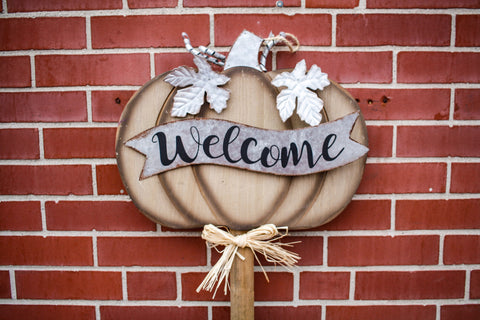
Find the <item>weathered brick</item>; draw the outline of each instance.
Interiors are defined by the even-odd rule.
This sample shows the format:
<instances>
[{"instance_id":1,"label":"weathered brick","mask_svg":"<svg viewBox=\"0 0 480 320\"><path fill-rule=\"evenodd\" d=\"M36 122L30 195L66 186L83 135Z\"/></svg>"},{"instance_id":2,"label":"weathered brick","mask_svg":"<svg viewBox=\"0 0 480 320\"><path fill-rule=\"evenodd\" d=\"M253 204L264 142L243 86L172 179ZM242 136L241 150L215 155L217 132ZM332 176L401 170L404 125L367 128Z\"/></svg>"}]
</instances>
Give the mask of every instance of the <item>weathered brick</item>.
<instances>
[{"instance_id":1,"label":"weathered brick","mask_svg":"<svg viewBox=\"0 0 480 320\"><path fill-rule=\"evenodd\" d=\"M40 154L39 149L39 138L38 129L0 129L0 159L38 159Z\"/></svg>"},{"instance_id":2,"label":"weathered brick","mask_svg":"<svg viewBox=\"0 0 480 320\"><path fill-rule=\"evenodd\" d=\"M466 304L464 305L445 305L441 306L440 312L440 316L442 320L456 320L460 319L465 320L476 320L480 318L480 304Z\"/></svg>"},{"instance_id":3,"label":"weathered brick","mask_svg":"<svg viewBox=\"0 0 480 320\"><path fill-rule=\"evenodd\" d=\"M422 8L429 9L452 8L479 8L480 6L478 0L367 0L367 8Z\"/></svg>"},{"instance_id":4,"label":"weathered brick","mask_svg":"<svg viewBox=\"0 0 480 320\"><path fill-rule=\"evenodd\" d=\"M436 320L436 308L432 305L423 306L411 305L403 305L399 306L391 305L376 305L374 306L327 306L326 313L326 318L329 320L344 320L342 319L357 320L365 319L374 320L380 320L384 319L395 320L413 319L432 320Z\"/></svg>"},{"instance_id":5,"label":"weathered brick","mask_svg":"<svg viewBox=\"0 0 480 320\"><path fill-rule=\"evenodd\" d=\"M322 299L329 300L348 299L349 294L350 280L350 273L346 272L300 272L300 284L299 297L300 299L313 300Z\"/></svg>"},{"instance_id":6,"label":"weathered brick","mask_svg":"<svg viewBox=\"0 0 480 320\"><path fill-rule=\"evenodd\" d=\"M308 8L354 8L358 6L359 2L359 0L306 0L305 5Z\"/></svg>"},{"instance_id":7,"label":"weathered brick","mask_svg":"<svg viewBox=\"0 0 480 320\"><path fill-rule=\"evenodd\" d=\"M445 192L446 184L446 164L442 163L399 163L395 164L366 164L365 171L357 193L363 194L368 193L380 194L399 193L418 193Z\"/></svg>"},{"instance_id":8,"label":"weathered brick","mask_svg":"<svg viewBox=\"0 0 480 320\"><path fill-rule=\"evenodd\" d=\"M97 165L96 168L97 190L99 195L110 194L125 194L126 192L117 167L116 165Z\"/></svg>"},{"instance_id":9,"label":"weathered brick","mask_svg":"<svg viewBox=\"0 0 480 320\"><path fill-rule=\"evenodd\" d=\"M183 0L183 7L272 7L272 1L268 0L231 0L227 1L221 0ZM283 1L283 7L300 7L301 1L299 0L287 0Z\"/></svg>"},{"instance_id":10,"label":"weathered brick","mask_svg":"<svg viewBox=\"0 0 480 320\"><path fill-rule=\"evenodd\" d=\"M128 6L130 9L147 8L165 8L170 7L168 8L176 7L178 3L178 0L128 0Z\"/></svg>"},{"instance_id":11,"label":"weathered brick","mask_svg":"<svg viewBox=\"0 0 480 320\"><path fill-rule=\"evenodd\" d=\"M480 193L480 163L452 163L451 182L451 187L450 191L454 193Z\"/></svg>"},{"instance_id":12,"label":"weathered brick","mask_svg":"<svg viewBox=\"0 0 480 320\"><path fill-rule=\"evenodd\" d=\"M444 264L480 264L480 236L474 235L445 235L444 250Z\"/></svg>"},{"instance_id":13,"label":"weathered brick","mask_svg":"<svg viewBox=\"0 0 480 320\"><path fill-rule=\"evenodd\" d=\"M399 52L397 59L397 81L401 83L448 83L455 82L460 83L467 82L476 83L480 82L480 74L475 71L480 69L480 53L474 52L457 52L453 53L447 52Z\"/></svg>"},{"instance_id":14,"label":"weathered brick","mask_svg":"<svg viewBox=\"0 0 480 320\"><path fill-rule=\"evenodd\" d=\"M368 142L369 151L368 154L369 157L390 157L392 154L393 132L393 126L368 126L367 129L369 141Z\"/></svg>"},{"instance_id":15,"label":"weathered brick","mask_svg":"<svg viewBox=\"0 0 480 320\"><path fill-rule=\"evenodd\" d=\"M174 272L127 272L127 277L128 299L131 300L175 300L177 296L176 279Z\"/></svg>"},{"instance_id":16,"label":"weathered brick","mask_svg":"<svg viewBox=\"0 0 480 320\"><path fill-rule=\"evenodd\" d=\"M91 10L114 9L122 9L122 0L105 0L101 1L93 0L38 0L34 1L26 0L9 0L8 5L8 12L13 12L45 11L57 11L80 10Z\"/></svg>"},{"instance_id":17,"label":"weathered brick","mask_svg":"<svg viewBox=\"0 0 480 320\"><path fill-rule=\"evenodd\" d=\"M129 320L133 319L152 320L157 320L160 314L162 318L172 320L180 320L189 319L208 320L208 307L195 307L185 306L181 307L173 306L100 306L100 312L102 316L102 320Z\"/></svg>"},{"instance_id":18,"label":"weathered brick","mask_svg":"<svg viewBox=\"0 0 480 320\"><path fill-rule=\"evenodd\" d=\"M410 46L446 46L450 44L450 37L451 17L448 15L427 15L413 14L409 15L389 14L366 14L360 15L342 14L337 16L337 46L376 46L387 45Z\"/></svg>"},{"instance_id":19,"label":"weathered brick","mask_svg":"<svg viewBox=\"0 0 480 320\"><path fill-rule=\"evenodd\" d=\"M120 272L84 271L16 271L17 298L22 299L71 299L94 300L118 300L122 298L122 281Z\"/></svg>"},{"instance_id":20,"label":"weathered brick","mask_svg":"<svg viewBox=\"0 0 480 320\"><path fill-rule=\"evenodd\" d=\"M109 231L156 231L156 225L139 212L131 202L119 201L60 201L58 202L49 201L45 202L47 230L86 230Z\"/></svg>"},{"instance_id":21,"label":"weathered brick","mask_svg":"<svg viewBox=\"0 0 480 320\"><path fill-rule=\"evenodd\" d=\"M480 148L478 148L478 142L480 139L480 127L472 126L456 126L452 127L446 126L399 126L397 129L397 156L402 157L445 157L449 156L456 157L476 157L480 156Z\"/></svg>"},{"instance_id":22,"label":"weathered brick","mask_svg":"<svg viewBox=\"0 0 480 320\"><path fill-rule=\"evenodd\" d=\"M480 270L472 270L471 272L470 285L470 299L479 299L480 297Z\"/></svg>"},{"instance_id":23,"label":"weathered brick","mask_svg":"<svg viewBox=\"0 0 480 320\"><path fill-rule=\"evenodd\" d=\"M0 103L2 106L2 111L0 114L0 122L62 122L83 121L87 121L87 115L86 96L84 92L16 92L14 93L0 93Z\"/></svg>"},{"instance_id":24,"label":"weathered brick","mask_svg":"<svg viewBox=\"0 0 480 320\"><path fill-rule=\"evenodd\" d=\"M120 118L122 112L127 103L134 93L134 91L126 90L116 90L114 91L93 91L91 96L92 102L92 120L96 122L118 122Z\"/></svg>"},{"instance_id":25,"label":"weathered brick","mask_svg":"<svg viewBox=\"0 0 480 320\"><path fill-rule=\"evenodd\" d=\"M42 230L42 226L40 206L40 201L16 201L8 202L4 201L0 203L0 230L25 231L35 231Z\"/></svg>"},{"instance_id":26,"label":"weathered brick","mask_svg":"<svg viewBox=\"0 0 480 320\"><path fill-rule=\"evenodd\" d=\"M201 290L200 292L196 292L197 287L201 284L207 273L199 272L190 272L186 273L182 273L181 277L182 293L182 300L185 301L230 301L230 292L228 289L226 296L224 293L224 283L221 284L214 298L213 296L214 292L209 292L205 290Z\"/></svg>"},{"instance_id":27,"label":"weathered brick","mask_svg":"<svg viewBox=\"0 0 480 320\"><path fill-rule=\"evenodd\" d=\"M95 306L60 305L37 305L33 304L27 305L21 305L19 304L13 305L4 304L0 306L0 319L4 320L15 319L24 319L47 320L55 319L58 320L95 320Z\"/></svg>"},{"instance_id":28,"label":"weathered brick","mask_svg":"<svg viewBox=\"0 0 480 320\"><path fill-rule=\"evenodd\" d=\"M0 298L3 299L10 299L11 297L10 277L8 271L0 271Z\"/></svg>"},{"instance_id":29,"label":"weathered brick","mask_svg":"<svg viewBox=\"0 0 480 320\"><path fill-rule=\"evenodd\" d=\"M209 15L171 15L117 16L108 16L92 17L91 21L92 35L92 48L98 48L139 47L184 47L182 32L186 32L189 36L197 42L204 45L208 45L209 39ZM166 30L163 32L144 32L149 29L154 30Z\"/></svg>"},{"instance_id":30,"label":"weathered brick","mask_svg":"<svg viewBox=\"0 0 480 320\"><path fill-rule=\"evenodd\" d=\"M415 271L405 272L401 271L359 272L356 273L356 277L355 300L403 300L426 299L450 299L461 298L464 296L465 282L465 271L455 270L451 271Z\"/></svg>"},{"instance_id":31,"label":"weathered brick","mask_svg":"<svg viewBox=\"0 0 480 320\"><path fill-rule=\"evenodd\" d=\"M41 49L79 49L86 48L85 18L76 17L62 18L53 17L43 18L22 18L0 19L0 26L2 33L0 33L0 50L18 50Z\"/></svg>"},{"instance_id":32,"label":"weathered brick","mask_svg":"<svg viewBox=\"0 0 480 320\"><path fill-rule=\"evenodd\" d=\"M480 15L457 15L456 20L456 34L455 45L459 47L476 47L480 46Z\"/></svg>"},{"instance_id":33,"label":"weathered brick","mask_svg":"<svg viewBox=\"0 0 480 320\"><path fill-rule=\"evenodd\" d=\"M0 264L5 265L63 265L78 266L93 265L92 239L85 237L53 237L31 236L4 236L0 238Z\"/></svg>"},{"instance_id":34,"label":"weathered brick","mask_svg":"<svg viewBox=\"0 0 480 320\"><path fill-rule=\"evenodd\" d=\"M4 165L0 167L0 179L2 182L0 185L0 194L48 194L63 195L74 194L81 195L92 194L92 182L91 167L86 165L57 165L35 166L28 166Z\"/></svg>"},{"instance_id":35,"label":"weathered brick","mask_svg":"<svg viewBox=\"0 0 480 320\"><path fill-rule=\"evenodd\" d=\"M99 265L112 266L130 266L134 265L147 266L194 266L206 264L206 250L204 241L199 237L102 237L97 239L98 255L98 261Z\"/></svg>"},{"instance_id":36,"label":"weathered brick","mask_svg":"<svg viewBox=\"0 0 480 320\"><path fill-rule=\"evenodd\" d=\"M309 52L301 51L294 54L287 52L278 52L277 57L277 68L279 69L295 67L296 63L305 58L309 69L312 64L317 64L323 71L327 73L330 79L342 83L355 83L359 82L370 83L391 83L392 79L392 56L391 52Z\"/></svg>"},{"instance_id":37,"label":"weathered brick","mask_svg":"<svg viewBox=\"0 0 480 320\"><path fill-rule=\"evenodd\" d=\"M450 98L450 90L446 89L364 89L350 88L348 90L356 99L366 120L445 120L449 118Z\"/></svg>"},{"instance_id":38,"label":"weathered brick","mask_svg":"<svg viewBox=\"0 0 480 320\"><path fill-rule=\"evenodd\" d=\"M0 87L31 87L31 81L30 58L26 56L4 56L0 58L0 68L2 71L0 77Z\"/></svg>"},{"instance_id":39,"label":"weathered brick","mask_svg":"<svg viewBox=\"0 0 480 320\"><path fill-rule=\"evenodd\" d=\"M429 265L438 264L439 236L399 236L395 237L371 236L363 236L337 237L333 236L328 238L328 266L357 266L380 265Z\"/></svg>"},{"instance_id":40,"label":"weathered brick","mask_svg":"<svg viewBox=\"0 0 480 320\"><path fill-rule=\"evenodd\" d=\"M340 215L336 217L333 221L314 229L315 230L385 230L390 228L390 209L391 205L389 200L352 200L350 203Z\"/></svg>"},{"instance_id":41,"label":"weathered brick","mask_svg":"<svg viewBox=\"0 0 480 320\"><path fill-rule=\"evenodd\" d=\"M155 54L155 75L159 75L174 69L175 68L181 66L185 66L197 68L193 62L193 57L190 53L184 52L182 53L163 53ZM191 44L196 46L201 44Z\"/></svg>"},{"instance_id":42,"label":"weathered brick","mask_svg":"<svg viewBox=\"0 0 480 320\"><path fill-rule=\"evenodd\" d=\"M331 16L327 14L296 14L291 16L275 14L218 14L214 16L215 34L215 45L220 46L231 46L244 29L248 30L260 37L268 38L270 30L276 35L282 31L288 32L294 34L302 45L316 45L325 46L331 44ZM288 26L288 30L285 30L285 26Z\"/></svg>"},{"instance_id":43,"label":"weathered brick","mask_svg":"<svg viewBox=\"0 0 480 320\"><path fill-rule=\"evenodd\" d=\"M399 200L396 202L395 219L396 229L401 230L424 229L428 230L441 229L480 229L480 216L477 209L480 208L480 199L469 199L451 200Z\"/></svg>"},{"instance_id":44,"label":"weathered brick","mask_svg":"<svg viewBox=\"0 0 480 320\"><path fill-rule=\"evenodd\" d=\"M480 89L455 89L455 100L454 119L463 120L480 120L480 109L478 106L478 101L480 101Z\"/></svg>"},{"instance_id":45,"label":"weathered brick","mask_svg":"<svg viewBox=\"0 0 480 320\"><path fill-rule=\"evenodd\" d=\"M305 266L310 265L323 265L323 237L312 236L310 237L302 237L288 236L279 241L284 243L295 242L300 242L298 243L294 243L292 247L286 247L287 250L297 253L301 258L298 262L297 265ZM264 265L263 260L261 265ZM258 254L259 258L262 256Z\"/></svg>"},{"instance_id":46,"label":"weathered brick","mask_svg":"<svg viewBox=\"0 0 480 320\"><path fill-rule=\"evenodd\" d=\"M36 56L36 60L35 64L37 85L41 87L55 86L114 85L142 85L150 79L150 64L148 54L140 53L138 54L100 54L78 55L46 55Z\"/></svg>"},{"instance_id":47,"label":"weathered brick","mask_svg":"<svg viewBox=\"0 0 480 320\"><path fill-rule=\"evenodd\" d=\"M47 128L43 130L45 158L115 158L115 142L116 128Z\"/></svg>"}]
</instances>

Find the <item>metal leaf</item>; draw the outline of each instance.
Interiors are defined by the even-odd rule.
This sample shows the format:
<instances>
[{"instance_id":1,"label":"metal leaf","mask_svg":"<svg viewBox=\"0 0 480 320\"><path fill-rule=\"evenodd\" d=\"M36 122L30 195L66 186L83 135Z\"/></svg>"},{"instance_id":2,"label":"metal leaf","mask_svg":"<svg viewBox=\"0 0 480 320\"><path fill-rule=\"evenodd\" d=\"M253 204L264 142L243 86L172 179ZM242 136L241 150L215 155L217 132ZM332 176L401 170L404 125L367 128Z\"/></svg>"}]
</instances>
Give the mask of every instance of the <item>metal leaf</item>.
<instances>
[{"instance_id":1,"label":"metal leaf","mask_svg":"<svg viewBox=\"0 0 480 320\"><path fill-rule=\"evenodd\" d=\"M179 117L184 117L188 114L194 115L199 113L200 109L204 102L205 90L200 87L193 86L178 90L174 98L174 103L171 112L172 116Z\"/></svg>"},{"instance_id":2,"label":"metal leaf","mask_svg":"<svg viewBox=\"0 0 480 320\"><path fill-rule=\"evenodd\" d=\"M206 91L207 93L207 100L210 104L210 108L215 110L218 114L219 113L224 109L227 107L227 101L229 97L230 92L228 90L216 87L213 87Z\"/></svg>"},{"instance_id":3,"label":"metal leaf","mask_svg":"<svg viewBox=\"0 0 480 320\"><path fill-rule=\"evenodd\" d=\"M183 87L194 84L197 81L196 76L197 75L193 68L181 66L182 67L178 67L173 70L166 76L164 80L174 86Z\"/></svg>"},{"instance_id":4,"label":"metal leaf","mask_svg":"<svg viewBox=\"0 0 480 320\"><path fill-rule=\"evenodd\" d=\"M322 100L314 93L311 91L307 90L304 94L298 97L297 113L302 121L304 121L310 125L315 126L319 124L322 118L320 112L322 109L324 104Z\"/></svg>"},{"instance_id":5,"label":"metal leaf","mask_svg":"<svg viewBox=\"0 0 480 320\"><path fill-rule=\"evenodd\" d=\"M296 98L297 98L293 91L290 89L283 89L277 96L277 109L279 110L280 116L283 122L284 122L289 118L291 117L295 108L296 104Z\"/></svg>"}]
</instances>

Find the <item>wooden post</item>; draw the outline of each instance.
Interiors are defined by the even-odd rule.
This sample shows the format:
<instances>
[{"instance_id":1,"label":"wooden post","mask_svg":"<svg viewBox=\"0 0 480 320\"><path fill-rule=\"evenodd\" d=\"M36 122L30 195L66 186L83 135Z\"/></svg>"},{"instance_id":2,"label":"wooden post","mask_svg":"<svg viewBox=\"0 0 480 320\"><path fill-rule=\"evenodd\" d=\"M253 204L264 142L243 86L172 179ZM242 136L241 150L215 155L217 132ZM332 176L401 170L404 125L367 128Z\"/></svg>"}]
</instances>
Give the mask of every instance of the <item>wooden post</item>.
<instances>
[{"instance_id":1,"label":"wooden post","mask_svg":"<svg viewBox=\"0 0 480 320\"><path fill-rule=\"evenodd\" d=\"M242 261L237 255L234 260L230 274L230 320L254 320L254 258L252 250L248 248L238 248L238 252L246 258ZM246 232L231 231L233 235L239 235Z\"/></svg>"}]
</instances>

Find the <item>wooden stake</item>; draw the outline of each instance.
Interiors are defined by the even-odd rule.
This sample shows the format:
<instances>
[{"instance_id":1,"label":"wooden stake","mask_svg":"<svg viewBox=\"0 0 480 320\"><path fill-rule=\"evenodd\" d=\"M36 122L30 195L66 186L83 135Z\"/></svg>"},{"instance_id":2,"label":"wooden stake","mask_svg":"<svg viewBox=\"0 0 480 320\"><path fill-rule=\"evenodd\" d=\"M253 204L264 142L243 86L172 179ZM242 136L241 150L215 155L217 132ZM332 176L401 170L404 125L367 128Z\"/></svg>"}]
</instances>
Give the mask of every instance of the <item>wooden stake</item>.
<instances>
[{"instance_id":1,"label":"wooden stake","mask_svg":"<svg viewBox=\"0 0 480 320\"><path fill-rule=\"evenodd\" d=\"M241 260L238 256L234 260L230 274L230 299L231 303L230 312L231 320L254 320L254 258L252 250L248 248L238 248L238 252L245 257L245 260ZM232 234L237 235L246 233L242 231L232 231Z\"/></svg>"}]
</instances>

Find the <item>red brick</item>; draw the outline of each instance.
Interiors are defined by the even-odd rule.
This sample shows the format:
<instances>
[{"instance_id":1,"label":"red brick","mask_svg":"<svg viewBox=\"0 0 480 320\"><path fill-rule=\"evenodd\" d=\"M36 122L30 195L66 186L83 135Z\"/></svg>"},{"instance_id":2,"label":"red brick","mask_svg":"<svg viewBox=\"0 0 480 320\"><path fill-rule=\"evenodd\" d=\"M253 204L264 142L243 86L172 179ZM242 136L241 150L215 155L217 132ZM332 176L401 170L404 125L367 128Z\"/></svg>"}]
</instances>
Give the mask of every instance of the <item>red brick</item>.
<instances>
[{"instance_id":1,"label":"red brick","mask_svg":"<svg viewBox=\"0 0 480 320\"><path fill-rule=\"evenodd\" d=\"M480 120L480 109L478 106L478 101L480 101L480 89L455 89L455 100L454 119L463 120Z\"/></svg>"},{"instance_id":2,"label":"red brick","mask_svg":"<svg viewBox=\"0 0 480 320\"><path fill-rule=\"evenodd\" d=\"M330 79L342 83L355 83L359 82L370 83L391 83L392 79L392 56L391 52L312 52L298 52L294 54L287 52L278 52L277 57L277 69L289 68L293 68L300 60L305 59L309 67L313 64L317 64L323 71L327 73Z\"/></svg>"},{"instance_id":3,"label":"red brick","mask_svg":"<svg viewBox=\"0 0 480 320\"><path fill-rule=\"evenodd\" d=\"M134 93L135 91L126 90L124 91L117 90L115 91L93 91L91 96L92 102L92 120L96 122L118 122L120 118L122 112L127 103Z\"/></svg>"},{"instance_id":4,"label":"red brick","mask_svg":"<svg viewBox=\"0 0 480 320\"><path fill-rule=\"evenodd\" d=\"M320 317L322 308L321 306L295 306L297 307L289 306L257 306L254 311L255 315L255 319L260 320L265 320L276 319L280 320L285 319L294 319L298 318L303 319L316 319ZM214 320L230 320L230 307L213 307L212 318Z\"/></svg>"},{"instance_id":5,"label":"red brick","mask_svg":"<svg viewBox=\"0 0 480 320\"><path fill-rule=\"evenodd\" d=\"M160 53L155 55L155 74L159 75L174 69L175 68L181 66L187 66L196 68L193 62L193 56L189 53Z\"/></svg>"},{"instance_id":6,"label":"red brick","mask_svg":"<svg viewBox=\"0 0 480 320\"><path fill-rule=\"evenodd\" d=\"M444 52L399 52L397 59L398 66L397 69L397 81L401 83L436 83L467 82L476 83L480 82L480 74L476 71L480 69L480 53L472 52L458 52L454 53Z\"/></svg>"},{"instance_id":7,"label":"red brick","mask_svg":"<svg viewBox=\"0 0 480 320\"><path fill-rule=\"evenodd\" d=\"M480 192L480 163L452 163L451 184L451 192L456 193L476 193Z\"/></svg>"},{"instance_id":8,"label":"red brick","mask_svg":"<svg viewBox=\"0 0 480 320\"><path fill-rule=\"evenodd\" d=\"M39 151L39 140L38 129L0 129L0 145L2 146L0 150L0 159L38 159L40 154Z\"/></svg>"},{"instance_id":9,"label":"red brick","mask_svg":"<svg viewBox=\"0 0 480 320\"><path fill-rule=\"evenodd\" d=\"M449 118L450 98L450 90L442 89L364 89L350 88L348 90L356 99L366 120L446 120Z\"/></svg>"},{"instance_id":10,"label":"red brick","mask_svg":"<svg viewBox=\"0 0 480 320\"><path fill-rule=\"evenodd\" d=\"M445 235L444 252L444 264L480 264L480 236L472 235Z\"/></svg>"},{"instance_id":11,"label":"red brick","mask_svg":"<svg viewBox=\"0 0 480 320\"><path fill-rule=\"evenodd\" d=\"M276 4L274 2L273 5L271 0L231 0L227 1L221 0L183 0L183 7L272 7ZM300 0L284 0L283 3L283 7L296 7L300 6L301 2Z\"/></svg>"},{"instance_id":12,"label":"red brick","mask_svg":"<svg viewBox=\"0 0 480 320\"><path fill-rule=\"evenodd\" d=\"M148 54L138 53L140 54L101 54L79 55L44 55L36 57L36 77L37 85L41 87L54 86L115 85L142 85L150 79L150 66Z\"/></svg>"},{"instance_id":13,"label":"red brick","mask_svg":"<svg viewBox=\"0 0 480 320\"><path fill-rule=\"evenodd\" d=\"M219 14L214 16L215 34L215 45L220 46L231 46L244 29L248 30L260 37L267 38L271 30L276 35L282 31L288 32L294 34L298 39L301 45L315 45L326 46L331 44L331 16L327 14L296 14L291 16L276 14L250 14L246 15L238 14ZM284 28L288 25L288 31Z\"/></svg>"},{"instance_id":14,"label":"red brick","mask_svg":"<svg viewBox=\"0 0 480 320\"><path fill-rule=\"evenodd\" d=\"M359 2L359 0L306 0L306 4L305 4L307 8L354 8L358 6Z\"/></svg>"},{"instance_id":15,"label":"red brick","mask_svg":"<svg viewBox=\"0 0 480 320\"><path fill-rule=\"evenodd\" d=\"M0 238L0 263L3 265L58 265L81 266L92 265L93 261L92 242L91 238L83 237L53 237L31 236L4 236Z\"/></svg>"},{"instance_id":16,"label":"red brick","mask_svg":"<svg viewBox=\"0 0 480 320\"><path fill-rule=\"evenodd\" d=\"M5 304L0 306L0 319L3 320L19 319L42 320L49 320L53 319L58 320L94 320L96 319L94 306L60 305L9 305Z\"/></svg>"},{"instance_id":17,"label":"red brick","mask_svg":"<svg viewBox=\"0 0 480 320\"><path fill-rule=\"evenodd\" d=\"M435 306L421 306L411 305L413 306L405 305L400 306L390 305L385 306L383 305L378 305L376 306L327 306L326 313L326 319L331 320L344 320L342 319L357 320L365 319L374 320L381 320L385 319L394 320L414 319L431 320L436 320L436 310Z\"/></svg>"},{"instance_id":18,"label":"red brick","mask_svg":"<svg viewBox=\"0 0 480 320\"><path fill-rule=\"evenodd\" d=\"M443 8L480 8L480 3L476 0L367 0L367 8L424 8L428 9Z\"/></svg>"},{"instance_id":19,"label":"red brick","mask_svg":"<svg viewBox=\"0 0 480 320\"><path fill-rule=\"evenodd\" d=\"M182 273L181 277L182 293L182 301L230 301L230 293L228 289L226 296L224 293L224 288L225 282L221 283L214 298L215 287L212 292L202 290L197 293L196 290L203 280L207 274L202 272L191 272L187 273Z\"/></svg>"},{"instance_id":20,"label":"red brick","mask_svg":"<svg viewBox=\"0 0 480 320\"><path fill-rule=\"evenodd\" d=\"M128 299L131 300L175 300L177 295L175 272L128 272L127 275Z\"/></svg>"},{"instance_id":21,"label":"red brick","mask_svg":"<svg viewBox=\"0 0 480 320\"><path fill-rule=\"evenodd\" d=\"M185 306L181 307L173 306L100 306L100 312L102 316L102 320L130 320L134 319L151 320L158 320L160 316L162 319L176 320L193 319L204 320L208 320L208 311L207 307L189 307Z\"/></svg>"},{"instance_id":22,"label":"red brick","mask_svg":"<svg viewBox=\"0 0 480 320\"><path fill-rule=\"evenodd\" d=\"M480 270L472 270L471 272L470 285L470 299L479 299L480 297Z\"/></svg>"},{"instance_id":23,"label":"red brick","mask_svg":"<svg viewBox=\"0 0 480 320\"><path fill-rule=\"evenodd\" d=\"M387 14L367 14L359 15L346 14L337 16L337 46L376 46L387 45L410 46L446 46L450 44L450 39L451 17L448 15L427 15L413 14L409 15Z\"/></svg>"},{"instance_id":24,"label":"red brick","mask_svg":"<svg viewBox=\"0 0 480 320\"><path fill-rule=\"evenodd\" d=\"M0 50L18 50L41 49L79 49L86 48L85 18L76 17L62 18L24 18L0 19L0 29L2 29L0 36Z\"/></svg>"},{"instance_id":25,"label":"red brick","mask_svg":"<svg viewBox=\"0 0 480 320\"><path fill-rule=\"evenodd\" d=\"M480 46L480 15L457 15L456 20L456 34L455 45L458 47L471 47Z\"/></svg>"},{"instance_id":26,"label":"red brick","mask_svg":"<svg viewBox=\"0 0 480 320\"><path fill-rule=\"evenodd\" d=\"M300 283L299 298L302 299L312 300L323 299L333 300L344 299L348 299L349 293L350 273L346 272L300 272Z\"/></svg>"},{"instance_id":27,"label":"red brick","mask_svg":"<svg viewBox=\"0 0 480 320\"><path fill-rule=\"evenodd\" d=\"M117 165L96 165L97 185L97 190L99 195L110 194L125 194L125 188L121 179L118 169Z\"/></svg>"},{"instance_id":28,"label":"red brick","mask_svg":"<svg viewBox=\"0 0 480 320\"><path fill-rule=\"evenodd\" d=\"M71 299L94 300L118 300L122 298L122 287L121 272L76 271L16 271L17 298L22 299Z\"/></svg>"},{"instance_id":29,"label":"red brick","mask_svg":"<svg viewBox=\"0 0 480 320\"><path fill-rule=\"evenodd\" d=\"M0 271L0 298L3 299L10 299L11 297L10 277L8 271Z\"/></svg>"},{"instance_id":30,"label":"red brick","mask_svg":"<svg viewBox=\"0 0 480 320\"><path fill-rule=\"evenodd\" d=\"M446 299L463 298L465 286L465 271L426 271L396 272L357 272L356 277L356 281L355 300L401 300L424 299Z\"/></svg>"},{"instance_id":31,"label":"red brick","mask_svg":"<svg viewBox=\"0 0 480 320\"><path fill-rule=\"evenodd\" d=\"M47 230L80 230L115 231L156 231L156 225L139 212L131 202L119 201L62 201L58 202L49 201L45 202Z\"/></svg>"},{"instance_id":32,"label":"red brick","mask_svg":"<svg viewBox=\"0 0 480 320\"><path fill-rule=\"evenodd\" d=\"M138 47L183 47L184 44L182 36L182 32L186 32L196 42L207 46L209 42L209 15L169 15L157 16L149 15L147 16L112 16L92 17L91 21L92 35L92 48L99 48ZM145 32L145 30L169 30L162 32Z\"/></svg>"},{"instance_id":33,"label":"red brick","mask_svg":"<svg viewBox=\"0 0 480 320\"><path fill-rule=\"evenodd\" d=\"M391 206L389 200L352 200L342 213L331 222L330 222L313 230L385 230L390 228L390 210Z\"/></svg>"},{"instance_id":34,"label":"red brick","mask_svg":"<svg viewBox=\"0 0 480 320\"><path fill-rule=\"evenodd\" d=\"M92 194L92 180L91 167L87 165L59 165L37 166L21 166L5 165L0 167L0 180L3 182L0 185L0 194L46 194L65 195L74 194L81 195Z\"/></svg>"},{"instance_id":35,"label":"red brick","mask_svg":"<svg viewBox=\"0 0 480 320\"><path fill-rule=\"evenodd\" d=\"M0 68L2 71L0 77L0 87L31 87L31 81L30 58L26 56L5 56L0 58Z\"/></svg>"},{"instance_id":36,"label":"red brick","mask_svg":"<svg viewBox=\"0 0 480 320\"><path fill-rule=\"evenodd\" d=\"M397 230L409 230L416 229L420 230L425 229L429 230L442 229L480 229L480 216L477 209L480 208L480 199L466 199L464 200L398 200L396 203L396 216L395 221Z\"/></svg>"},{"instance_id":37,"label":"red brick","mask_svg":"<svg viewBox=\"0 0 480 320\"><path fill-rule=\"evenodd\" d=\"M393 132L393 126L367 126L368 136L368 145L369 149L368 156L371 157L390 157L392 154Z\"/></svg>"},{"instance_id":38,"label":"red brick","mask_svg":"<svg viewBox=\"0 0 480 320\"><path fill-rule=\"evenodd\" d=\"M442 320L456 320L460 319L465 320L478 320L480 317L480 305L476 304L469 304L467 305L447 305L441 306L441 311L440 315Z\"/></svg>"},{"instance_id":39,"label":"red brick","mask_svg":"<svg viewBox=\"0 0 480 320\"><path fill-rule=\"evenodd\" d=\"M350 237L328 237L328 266L358 266L381 265L429 265L438 264L439 236L399 236L395 237L369 236L354 236Z\"/></svg>"},{"instance_id":40,"label":"red brick","mask_svg":"<svg viewBox=\"0 0 480 320\"><path fill-rule=\"evenodd\" d=\"M44 140L45 158L115 158L115 142L116 128L47 128L43 130Z\"/></svg>"},{"instance_id":41,"label":"red brick","mask_svg":"<svg viewBox=\"0 0 480 320\"><path fill-rule=\"evenodd\" d=\"M457 157L476 157L480 156L480 149L477 142L480 140L480 127L474 126L457 126L453 127L445 126L399 126L397 129L397 156L402 157L444 157L448 156Z\"/></svg>"},{"instance_id":42,"label":"red brick","mask_svg":"<svg viewBox=\"0 0 480 320\"><path fill-rule=\"evenodd\" d=\"M177 0L128 0L128 6L130 9L147 8L161 8L168 7L172 8L177 6L178 2Z\"/></svg>"},{"instance_id":43,"label":"red brick","mask_svg":"<svg viewBox=\"0 0 480 320\"><path fill-rule=\"evenodd\" d=\"M361 194L370 193L379 194L402 193L420 193L445 192L446 178L446 164L442 163L398 163L394 164L366 164L362 181L356 192Z\"/></svg>"},{"instance_id":44,"label":"red brick","mask_svg":"<svg viewBox=\"0 0 480 320\"><path fill-rule=\"evenodd\" d=\"M42 230L42 226L40 206L40 202L36 201L24 201L20 202L0 202L0 230L25 231L37 231Z\"/></svg>"},{"instance_id":45,"label":"red brick","mask_svg":"<svg viewBox=\"0 0 480 320\"><path fill-rule=\"evenodd\" d=\"M0 93L0 103L2 106L2 111L0 114L0 122L61 122L86 121L87 117L86 96L84 92L18 92L14 93Z\"/></svg>"},{"instance_id":46,"label":"red brick","mask_svg":"<svg viewBox=\"0 0 480 320\"><path fill-rule=\"evenodd\" d=\"M142 266L194 266L206 264L206 250L204 241L199 237L128 237L124 238L114 237L102 238L97 239L98 255L98 259L99 265L114 266L120 265L125 266L139 265Z\"/></svg>"},{"instance_id":47,"label":"red brick","mask_svg":"<svg viewBox=\"0 0 480 320\"><path fill-rule=\"evenodd\" d=\"M113 9L122 9L122 0L105 0L101 1L93 0L38 0L34 1L28 0L9 0L8 5L8 11L11 12L45 11L58 11L81 10L90 10Z\"/></svg>"},{"instance_id":48,"label":"red brick","mask_svg":"<svg viewBox=\"0 0 480 320\"><path fill-rule=\"evenodd\" d=\"M294 243L292 247L284 247L288 250L296 253L301 257L297 265L305 266L310 265L314 265L318 266L323 264L323 237L312 236L310 237L296 237L288 236L279 241L285 243L296 242L298 241L300 243ZM259 257L260 259L260 254L257 254Z\"/></svg>"}]
</instances>

